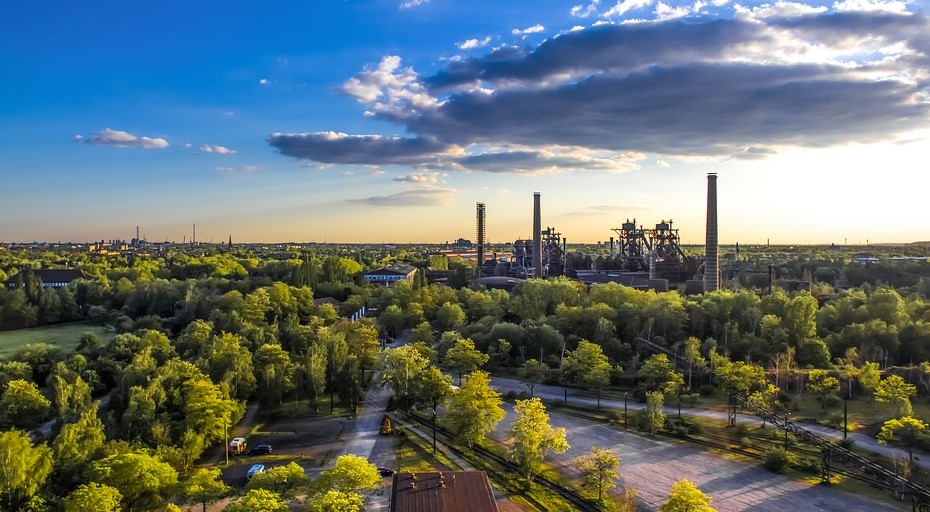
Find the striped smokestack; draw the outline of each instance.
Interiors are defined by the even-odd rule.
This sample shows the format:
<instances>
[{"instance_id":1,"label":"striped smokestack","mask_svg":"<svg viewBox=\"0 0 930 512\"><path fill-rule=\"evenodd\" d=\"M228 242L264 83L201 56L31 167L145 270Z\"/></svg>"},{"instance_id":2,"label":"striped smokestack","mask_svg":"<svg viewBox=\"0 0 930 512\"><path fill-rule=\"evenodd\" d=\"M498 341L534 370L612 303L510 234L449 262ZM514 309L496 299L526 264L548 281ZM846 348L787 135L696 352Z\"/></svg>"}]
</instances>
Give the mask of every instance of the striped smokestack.
<instances>
[{"instance_id":1,"label":"striped smokestack","mask_svg":"<svg viewBox=\"0 0 930 512\"><path fill-rule=\"evenodd\" d=\"M707 211L704 278L704 284L705 292L709 292L716 291L719 287L718 227L717 224L717 177L716 173L708 173L707 178Z\"/></svg>"},{"instance_id":2,"label":"striped smokestack","mask_svg":"<svg viewBox=\"0 0 930 512\"><path fill-rule=\"evenodd\" d=\"M534 267L534 277L542 278L542 249L540 193L536 192L534 196L533 227L533 252L532 256Z\"/></svg>"},{"instance_id":3,"label":"striped smokestack","mask_svg":"<svg viewBox=\"0 0 930 512\"><path fill-rule=\"evenodd\" d=\"M485 226L485 204L479 201L476 208L477 226L477 230L476 234L477 238L477 261L479 276L480 277L481 268L485 262L485 243L486 239Z\"/></svg>"}]
</instances>

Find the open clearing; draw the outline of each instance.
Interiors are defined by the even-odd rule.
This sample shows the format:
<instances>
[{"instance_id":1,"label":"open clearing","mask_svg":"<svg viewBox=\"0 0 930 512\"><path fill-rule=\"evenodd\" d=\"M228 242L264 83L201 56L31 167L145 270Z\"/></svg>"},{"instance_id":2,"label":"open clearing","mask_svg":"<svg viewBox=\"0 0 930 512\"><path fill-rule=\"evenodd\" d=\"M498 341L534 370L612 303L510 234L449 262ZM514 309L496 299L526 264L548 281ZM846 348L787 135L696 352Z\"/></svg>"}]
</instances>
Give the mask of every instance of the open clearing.
<instances>
[{"instance_id":1,"label":"open clearing","mask_svg":"<svg viewBox=\"0 0 930 512\"><path fill-rule=\"evenodd\" d=\"M93 332L103 343L107 343L115 334L102 327L83 322L65 324L8 331L0 331L0 358L7 358L11 356L27 344L42 342L57 346L67 353L73 352L78 346L81 336L86 332Z\"/></svg>"}]
</instances>

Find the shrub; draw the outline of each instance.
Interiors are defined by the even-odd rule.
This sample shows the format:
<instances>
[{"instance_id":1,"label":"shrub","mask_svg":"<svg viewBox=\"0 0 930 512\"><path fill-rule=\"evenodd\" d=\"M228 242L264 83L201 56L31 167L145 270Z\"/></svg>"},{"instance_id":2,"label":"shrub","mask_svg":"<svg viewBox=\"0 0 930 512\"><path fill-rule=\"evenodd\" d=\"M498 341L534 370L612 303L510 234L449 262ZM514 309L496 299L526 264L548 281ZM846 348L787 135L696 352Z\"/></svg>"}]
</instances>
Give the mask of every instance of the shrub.
<instances>
[{"instance_id":1,"label":"shrub","mask_svg":"<svg viewBox=\"0 0 930 512\"><path fill-rule=\"evenodd\" d=\"M749 431L748 425L744 423L740 423L742 424L737 424L734 428L734 435L742 437L747 435Z\"/></svg>"},{"instance_id":2,"label":"shrub","mask_svg":"<svg viewBox=\"0 0 930 512\"><path fill-rule=\"evenodd\" d=\"M825 408L836 408L842 404L842 399L834 395L828 395L824 401Z\"/></svg>"},{"instance_id":3,"label":"shrub","mask_svg":"<svg viewBox=\"0 0 930 512\"><path fill-rule=\"evenodd\" d=\"M850 438L846 438L844 439L840 439L838 444L843 448L848 450L852 449L853 446L855 442L854 439Z\"/></svg>"},{"instance_id":4,"label":"shrub","mask_svg":"<svg viewBox=\"0 0 930 512\"><path fill-rule=\"evenodd\" d=\"M765 451L763 466L768 469L777 473L785 473L788 469L790 467L797 464L797 456L780 448L773 448Z\"/></svg>"},{"instance_id":5,"label":"shrub","mask_svg":"<svg viewBox=\"0 0 930 512\"><path fill-rule=\"evenodd\" d=\"M712 385L708 384L704 384L699 387L698 391L700 395L705 397L713 395L717 389Z\"/></svg>"},{"instance_id":6,"label":"shrub","mask_svg":"<svg viewBox=\"0 0 930 512\"><path fill-rule=\"evenodd\" d=\"M746 447L750 447L752 446L752 442L749 436L744 436L739 439L739 441L740 445Z\"/></svg>"},{"instance_id":7,"label":"shrub","mask_svg":"<svg viewBox=\"0 0 930 512\"><path fill-rule=\"evenodd\" d=\"M797 456L792 464L792 467L805 472L812 474L819 474L821 470L820 465L818 461L814 459L805 457L801 458Z\"/></svg>"},{"instance_id":8,"label":"shrub","mask_svg":"<svg viewBox=\"0 0 930 512\"><path fill-rule=\"evenodd\" d=\"M827 419L827 423L829 427L840 429L838 428L842 428L844 420L844 416L842 412L836 411L830 414Z\"/></svg>"}]
</instances>

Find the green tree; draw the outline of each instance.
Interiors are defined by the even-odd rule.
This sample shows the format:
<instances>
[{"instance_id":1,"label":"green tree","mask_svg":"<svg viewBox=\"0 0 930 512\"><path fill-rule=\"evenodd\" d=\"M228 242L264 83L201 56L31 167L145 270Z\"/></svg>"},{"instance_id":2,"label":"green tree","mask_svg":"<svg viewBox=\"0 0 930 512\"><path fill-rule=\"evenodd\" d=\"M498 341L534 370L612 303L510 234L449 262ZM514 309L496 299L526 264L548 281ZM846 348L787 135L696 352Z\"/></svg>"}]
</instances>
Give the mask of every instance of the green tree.
<instances>
[{"instance_id":1,"label":"green tree","mask_svg":"<svg viewBox=\"0 0 930 512\"><path fill-rule=\"evenodd\" d=\"M652 433L664 426L665 420L665 416L662 411L662 407L664 403L664 394L660 391L653 391L646 394L646 406L643 412L644 426Z\"/></svg>"},{"instance_id":2,"label":"green tree","mask_svg":"<svg viewBox=\"0 0 930 512\"><path fill-rule=\"evenodd\" d=\"M533 398L526 400L517 400L514 407L516 417L507 432L507 440L509 445L508 454L520 469L525 479L530 482L541 468L545 455L551 451L557 453L563 453L569 449L569 445L566 440L566 432L564 428L552 428L549 423L549 418L542 401L538 398Z\"/></svg>"},{"instance_id":3,"label":"green tree","mask_svg":"<svg viewBox=\"0 0 930 512\"><path fill-rule=\"evenodd\" d=\"M98 416L98 402L95 402L90 409L81 414L76 422L65 424L55 439L53 445L56 470L65 478L72 479L77 479L81 473L84 466L104 444L106 440L103 423Z\"/></svg>"},{"instance_id":4,"label":"green tree","mask_svg":"<svg viewBox=\"0 0 930 512\"><path fill-rule=\"evenodd\" d=\"M714 512L715 510L710 505L712 500L701 491L692 483L686 480L680 480L673 485L668 499L662 505L659 509L660 512Z\"/></svg>"},{"instance_id":5,"label":"green tree","mask_svg":"<svg viewBox=\"0 0 930 512\"><path fill-rule=\"evenodd\" d=\"M117 512L121 511L120 504L122 497L117 489L104 485L97 484L92 482L92 483L81 485L68 495L63 501L63 508L64 512Z\"/></svg>"},{"instance_id":6,"label":"green tree","mask_svg":"<svg viewBox=\"0 0 930 512\"><path fill-rule=\"evenodd\" d=\"M469 378L452 397L449 404L446 417L451 428L456 434L457 440L464 443L470 448L477 442L484 438L486 434L492 431L501 420L505 417L505 413L501 406L502 402L501 395L490 386L489 373L478 370L472 373Z\"/></svg>"},{"instance_id":7,"label":"green tree","mask_svg":"<svg viewBox=\"0 0 930 512\"><path fill-rule=\"evenodd\" d=\"M49 415L51 408L51 403L39 390L34 382L23 380L12 380L8 384L0 400L0 426L27 429L33 428L41 424Z\"/></svg>"},{"instance_id":8,"label":"green tree","mask_svg":"<svg viewBox=\"0 0 930 512\"><path fill-rule=\"evenodd\" d=\"M242 406L234 400L230 399L227 393L208 379L190 379L184 386L185 395L184 408L185 426L203 437L205 443L209 445L216 441L223 439L227 428L236 424L242 414Z\"/></svg>"},{"instance_id":9,"label":"green tree","mask_svg":"<svg viewBox=\"0 0 930 512\"><path fill-rule=\"evenodd\" d=\"M874 396L876 402L888 404L893 408L897 417L911 416L912 412L910 397L916 395L916 387L905 382L901 376L895 375L891 375L880 381L875 391Z\"/></svg>"},{"instance_id":10,"label":"green tree","mask_svg":"<svg viewBox=\"0 0 930 512\"><path fill-rule=\"evenodd\" d=\"M351 493L329 490L313 503L310 510L314 512L362 512L364 509L364 500L362 496L357 493Z\"/></svg>"},{"instance_id":11,"label":"green tree","mask_svg":"<svg viewBox=\"0 0 930 512\"><path fill-rule=\"evenodd\" d=\"M396 337L404 327L406 323L406 318L402 308L395 304L391 304L384 309L378 319L378 323L386 332L389 336Z\"/></svg>"},{"instance_id":12,"label":"green tree","mask_svg":"<svg viewBox=\"0 0 930 512\"><path fill-rule=\"evenodd\" d=\"M910 463L913 464L913 450L915 447L926 446L927 442L926 434L927 424L920 420L909 416L905 416L901 418L894 418L885 422L877 436L878 442L882 444L895 444L903 447L907 449L909 455Z\"/></svg>"},{"instance_id":13,"label":"green tree","mask_svg":"<svg viewBox=\"0 0 930 512\"><path fill-rule=\"evenodd\" d=\"M30 439L23 433L16 430L0 432L0 509L11 512L23 510L24 506L35 496L39 488L45 481L52 469L52 460L51 451L46 444L33 445Z\"/></svg>"},{"instance_id":14,"label":"green tree","mask_svg":"<svg viewBox=\"0 0 930 512\"><path fill-rule=\"evenodd\" d=\"M206 512L207 503L212 503L231 490L220 478L221 470L217 467L213 468L197 468L183 483L180 490L185 503L201 503L203 512Z\"/></svg>"},{"instance_id":15,"label":"green tree","mask_svg":"<svg viewBox=\"0 0 930 512\"><path fill-rule=\"evenodd\" d=\"M524 383L529 389L532 398L535 386L549 377L551 371L548 365L535 359L528 359L518 371L518 375L524 380Z\"/></svg>"},{"instance_id":16,"label":"green tree","mask_svg":"<svg viewBox=\"0 0 930 512\"><path fill-rule=\"evenodd\" d=\"M435 408L444 403L452 394L452 378L443 374L439 369L434 366L430 366L427 370L418 374L414 380L413 399L415 404L419 406L426 406Z\"/></svg>"},{"instance_id":17,"label":"green tree","mask_svg":"<svg viewBox=\"0 0 930 512\"><path fill-rule=\"evenodd\" d=\"M683 386L684 382L683 376L677 372L669 360L667 355L663 353L659 353L652 356L645 361L640 370L640 376L643 380L643 386L648 391L660 391L667 394L674 394Z\"/></svg>"},{"instance_id":18,"label":"green tree","mask_svg":"<svg viewBox=\"0 0 930 512\"><path fill-rule=\"evenodd\" d=\"M701 341L697 338L692 336L685 340L683 347L683 356L688 362L688 388L693 390L692 380L694 367L702 368L706 362L704 358L701 354Z\"/></svg>"},{"instance_id":19,"label":"green tree","mask_svg":"<svg viewBox=\"0 0 930 512\"><path fill-rule=\"evenodd\" d=\"M607 449L593 447L590 454L575 459L572 464L579 473L582 481L582 488L596 490L598 494L598 502L603 501L603 492L616 486L615 480L619 477L620 463L620 457Z\"/></svg>"},{"instance_id":20,"label":"green tree","mask_svg":"<svg viewBox=\"0 0 930 512\"><path fill-rule=\"evenodd\" d=\"M392 388L396 397L400 398L404 407L410 407L417 376L430 366L429 360L418 352L415 346L405 345L394 349L387 349L382 353L379 377L381 382Z\"/></svg>"},{"instance_id":21,"label":"green tree","mask_svg":"<svg viewBox=\"0 0 930 512\"><path fill-rule=\"evenodd\" d=\"M815 369L810 371L808 377L807 387L810 392L818 395L822 405L824 411L826 407L827 398L839 391L840 387L839 381L834 377L830 376L826 370Z\"/></svg>"},{"instance_id":22,"label":"green tree","mask_svg":"<svg viewBox=\"0 0 930 512\"><path fill-rule=\"evenodd\" d=\"M279 495L273 492L263 489L251 489L242 497L232 502L223 509L224 512L288 512L289 508Z\"/></svg>"},{"instance_id":23,"label":"green tree","mask_svg":"<svg viewBox=\"0 0 930 512\"><path fill-rule=\"evenodd\" d=\"M562 378L563 382L579 385L596 392L599 407L600 392L610 381L611 367L607 357L600 346L585 340L581 340L575 350L566 354L562 364Z\"/></svg>"},{"instance_id":24,"label":"green tree","mask_svg":"<svg viewBox=\"0 0 930 512\"><path fill-rule=\"evenodd\" d=\"M732 392L736 392L747 396L751 391L760 389L765 386L766 382L764 369L760 366L753 364L748 364L742 361L731 362L722 357L716 357L715 370L717 374L721 379L726 389Z\"/></svg>"},{"instance_id":25,"label":"green tree","mask_svg":"<svg viewBox=\"0 0 930 512\"><path fill-rule=\"evenodd\" d=\"M859 382L863 389L868 393L873 393L877 388L881 379L879 364L876 362L864 362L859 371Z\"/></svg>"},{"instance_id":26,"label":"green tree","mask_svg":"<svg viewBox=\"0 0 930 512\"><path fill-rule=\"evenodd\" d=\"M303 469L293 461L284 466L279 466L268 469L265 473L255 475L248 485L248 489L266 489L284 497L290 496L295 492L306 487L309 481Z\"/></svg>"},{"instance_id":27,"label":"green tree","mask_svg":"<svg viewBox=\"0 0 930 512\"><path fill-rule=\"evenodd\" d=\"M278 344L264 344L255 351L253 358L253 366L262 396L267 404L274 401L281 402L284 393L291 389L293 372L289 354Z\"/></svg>"},{"instance_id":28,"label":"green tree","mask_svg":"<svg viewBox=\"0 0 930 512\"><path fill-rule=\"evenodd\" d=\"M461 385L463 373L469 373L479 368L489 361L489 356L476 349L474 342L470 339L465 338L457 340L455 344L446 352L445 361L445 365L449 368L459 372L459 384Z\"/></svg>"},{"instance_id":29,"label":"green tree","mask_svg":"<svg viewBox=\"0 0 930 512\"><path fill-rule=\"evenodd\" d=\"M436 312L436 318L434 322L435 329L441 332L452 330L459 330L465 323L466 319L466 315L463 309L456 303L444 302Z\"/></svg>"},{"instance_id":30,"label":"green tree","mask_svg":"<svg viewBox=\"0 0 930 512\"><path fill-rule=\"evenodd\" d=\"M317 482L320 492L332 490L344 493L353 493L363 490L372 489L381 481L381 477L376 467L364 458L354 455L344 455L337 458L333 467L322 472L319 476Z\"/></svg>"},{"instance_id":31,"label":"green tree","mask_svg":"<svg viewBox=\"0 0 930 512\"><path fill-rule=\"evenodd\" d=\"M130 511L136 506L157 503L163 501L166 493L177 483L177 472L169 465L156 459L148 454L130 452L109 456L93 463L90 475L91 480L117 489L122 496L124 506Z\"/></svg>"}]
</instances>

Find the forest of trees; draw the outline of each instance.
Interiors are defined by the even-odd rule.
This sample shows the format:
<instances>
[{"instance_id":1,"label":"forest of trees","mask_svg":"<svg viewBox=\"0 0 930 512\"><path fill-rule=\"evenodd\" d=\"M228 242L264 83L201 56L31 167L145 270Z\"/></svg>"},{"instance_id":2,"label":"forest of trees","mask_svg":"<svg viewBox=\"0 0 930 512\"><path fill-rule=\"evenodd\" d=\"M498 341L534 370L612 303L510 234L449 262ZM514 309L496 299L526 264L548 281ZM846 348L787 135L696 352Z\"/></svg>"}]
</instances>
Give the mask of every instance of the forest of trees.
<instances>
[{"instance_id":1,"label":"forest of trees","mask_svg":"<svg viewBox=\"0 0 930 512\"><path fill-rule=\"evenodd\" d=\"M529 382L558 382L599 392L606 386L640 380L654 399L686 387L721 386L766 398L767 385L800 389L808 378L827 396L841 385L869 390L880 385L864 375L930 361L930 299L925 274L896 287L874 281L824 297L775 289L765 295L734 280L726 289L695 296L634 290L614 283L589 287L566 278L524 281L510 294L504 291L402 282L387 288L364 287L359 274L370 267L400 260L425 266L434 260L423 253L365 251L325 253L303 250L276 254L212 252L197 256L181 251L157 258L92 257L84 254L0 252L0 271L17 286L0 290L0 331L79 320L107 327L116 335L107 342L88 332L73 354L43 343L29 343L0 364L0 463L6 477L0 484L0 510L89 510L80 504L117 503L119 508L144 510L184 493L185 484L220 489L216 476L205 475L195 465L207 449L221 443L225 427L237 424L249 399L270 405L300 398L317 407L325 393L334 393L342 403L357 402L366 373L381 368L381 379L394 389L402 407L431 407L445 402L464 442L476 439L501 419L467 412L478 403L497 400L482 388L482 368L517 372ZM43 289L29 268L78 265L89 277L62 289ZM660 345L694 363L680 375L664 361L640 352L641 339ZM381 339L410 328L412 345L382 352ZM356 503L351 491L320 486L318 498ZM437 366L472 377L455 393ZM51 418L56 420L48 440L35 440L27 434ZM378 316L351 323L344 318L365 305ZM340 308L313 303L321 295L345 300ZM886 438L893 443L911 422L890 426ZM519 453L531 477L537 454ZM241 500L270 498L251 488ZM701 369L711 366L723 377L713 381ZM543 445L562 450L557 433ZM460 261L444 261L451 268L466 270ZM529 400L520 409L539 415ZM855 273L848 264L843 270L851 282Z\"/></svg>"}]
</instances>

